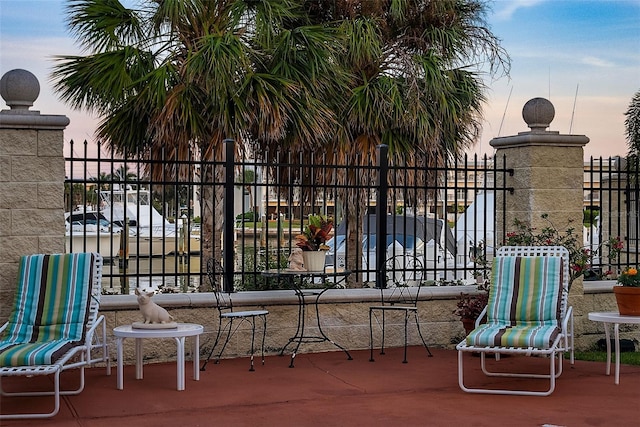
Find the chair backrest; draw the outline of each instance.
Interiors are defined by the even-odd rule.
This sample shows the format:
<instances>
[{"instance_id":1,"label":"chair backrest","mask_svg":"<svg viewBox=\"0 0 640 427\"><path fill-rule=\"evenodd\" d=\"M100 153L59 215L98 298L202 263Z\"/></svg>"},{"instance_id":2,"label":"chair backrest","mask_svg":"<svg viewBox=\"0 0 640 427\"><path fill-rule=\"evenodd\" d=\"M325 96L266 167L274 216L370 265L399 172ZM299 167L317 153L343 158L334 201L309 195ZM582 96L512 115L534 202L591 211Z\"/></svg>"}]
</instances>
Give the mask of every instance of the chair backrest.
<instances>
[{"instance_id":1,"label":"chair backrest","mask_svg":"<svg viewBox=\"0 0 640 427\"><path fill-rule=\"evenodd\" d=\"M389 257L386 262L387 272L387 278L386 289L381 288L381 305L386 306L417 306L418 301L423 283L421 279L423 270L421 261L417 258L400 255Z\"/></svg>"},{"instance_id":2,"label":"chair backrest","mask_svg":"<svg viewBox=\"0 0 640 427\"><path fill-rule=\"evenodd\" d=\"M222 264L217 260L212 258L207 261L207 276L213 293L216 299L217 307L220 311L233 311L232 301L229 295L223 291L222 287L224 270Z\"/></svg>"},{"instance_id":3,"label":"chair backrest","mask_svg":"<svg viewBox=\"0 0 640 427\"><path fill-rule=\"evenodd\" d=\"M390 256L386 261L387 281L387 286L389 286L389 282L397 286L416 286L421 282L424 276L424 264L420 258L412 255L398 254Z\"/></svg>"},{"instance_id":4,"label":"chair backrest","mask_svg":"<svg viewBox=\"0 0 640 427\"><path fill-rule=\"evenodd\" d=\"M487 323L512 325L525 323L538 324L558 324L566 313L569 277L569 254L566 248L557 246L503 246L497 252L493 262L491 284L487 309Z\"/></svg>"},{"instance_id":5,"label":"chair backrest","mask_svg":"<svg viewBox=\"0 0 640 427\"><path fill-rule=\"evenodd\" d=\"M17 290L14 307L2 340L17 343L49 342L56 340L66 340L79 343L84 340L88 324L92 325L96 319L100 302L102 258L98 253L74 253L72 254L43 254L24 256L20 258Z\"/></svg>"}]
</instances>

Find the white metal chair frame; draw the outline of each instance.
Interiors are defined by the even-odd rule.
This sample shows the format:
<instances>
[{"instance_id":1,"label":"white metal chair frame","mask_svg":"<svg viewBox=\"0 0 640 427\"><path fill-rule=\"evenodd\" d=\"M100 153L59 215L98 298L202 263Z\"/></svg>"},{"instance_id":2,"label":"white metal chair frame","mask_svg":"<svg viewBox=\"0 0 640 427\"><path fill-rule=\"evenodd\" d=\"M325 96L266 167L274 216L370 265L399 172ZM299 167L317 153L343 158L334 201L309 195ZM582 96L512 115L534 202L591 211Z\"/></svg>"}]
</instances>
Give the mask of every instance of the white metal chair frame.
<instances>
[{"instance_id":1,"label":"white metal chair frame","mask_svg":"<svg viewBox=\"0 0 640 427\"><path fill-rule=\"evenodd\" d=\"M216 307L218 311L218 319L219 321L216 338L207 358L200 370L204 371L216 348L220 339L223 330L226 330L226 338L215 360L215 364L219 364L222 355L230 339L245 321L250 325L251 329L250 371L254 371L255 334L256 328L256 318L262 319L262 330L261 361L263 366L265 362L264 351L267 323L267 315L270 313L266 310L256 310L234 311L232 301L230 295L223 292L221 286L221 277L223 273L223 268L219 261L210 258L207 263L207 275L209 279L211 287L216 299ZM238 320L234 328L233 324L235 320ZM223 326L223 319L227 322Z\"/></svg>"},{"instance_id":2,"label":"white metal chair frame","mask_svg":"<svg viewBox=\"0 0 640 427\"><path fill-rule=\"evenodd\" d=\"M87 330L84 343L73 347L51 365L17 366L0 367L0 395L4 397L54 396L54 409L48 413L0 414L0 420L9 419L24 419L53 417L59 412L61 395L77 395L83 391L85 384L85 367L101 362L106 362L106 369L107 375L111 375L111 369L107 341L105 316L98 314L102 286L101 281L103 260L100 254L94 253L93 273L89 317L86 326ZM22 376L27 378L39 375L54 375L54 391L9 392L3 389L1 385L1 377ZM79 367L80 372L79 379L79 384L76 389L66 390L60 388L60 374L65 371ZM0 334L9 326L8 321L0 329ZM97 356L92 350L103 350Z\"/></svg>"},{"instance_id":3,"label":"white metal chair frame","mask_svg":"<svg viewBox=\"0 0 640 427\"><path fill-rule=\"evenodd\" d=\"M458 372L459 386L463 391L473 393L522 395L541 396L548 396L554 391L556 379L562 374L563 368L562 360L564 352L570 352L570 364L574 365L574 332L572 307L568 306L569 262L569 254L566 248L558 246L503 246L497 252L496 256L517 256L524 257L555 256L562 257L562 295L560 306L561 330L550 348L485 346L468 345L465 339L456 346L458 353ZM463 355L465 353L479 353L482 371L486 376L544 379L549 379L549 388L544 391L534 391L524 390L471 388L464 385L464 374ZM490 371L486 365L486 354L494 355L497 361L501 354L529 356L544 356L549 358L549 373L545 374ZM481 319L486 315L486 307L476 321L476 327L480 326ZM558 366L556 368L556 358Z\"/></svg>"},{"instance_id":4,"label":"white metal chair frame","mask_svg":"<svg viewBox=\"0 0 640 427\"><path fill-rule=\"evenodd\" d=\"M375 361L373 354L374 343L373 334L373 318L381 329L381 347L380 354L385 355L385 341L386 315L388 311L402 312L404 316L404 348L403 363L407 363L408 323L409 316L413 315L418 333L423 345L426 350L429 357L433 357L421 331L417 304L422 286L422 281L412 280L415 278L415 274L421 270L421 265L413 265L409 271L395 269L398 263L399 257L391 257L387 262L387 266L391 267L390 273L392 277L393 284L387 289L380 287L381 297L381 305L369 306L370 346L370 362ZM420 260L413 260L414 263L418 264ZM376 312L379 312L379 318Z\"/></svg>"}]
</instances>

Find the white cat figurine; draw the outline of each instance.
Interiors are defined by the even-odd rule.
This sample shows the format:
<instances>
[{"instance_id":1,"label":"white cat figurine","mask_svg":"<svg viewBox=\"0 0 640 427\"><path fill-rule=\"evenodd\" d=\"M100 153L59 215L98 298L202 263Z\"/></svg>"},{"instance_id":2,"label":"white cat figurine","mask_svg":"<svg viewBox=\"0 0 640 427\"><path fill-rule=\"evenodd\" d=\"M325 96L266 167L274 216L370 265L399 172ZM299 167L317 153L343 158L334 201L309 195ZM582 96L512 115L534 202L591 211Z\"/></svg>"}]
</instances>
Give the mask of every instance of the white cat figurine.
<instances>
[{"instance_id":1,"label":"white cat figurine","mask_svg":"<svg viewBox=\"0 0 640 427\"><path fill-rule=\"evenodd\" d=\"M137 297L138 304L144 320L144 324L155 323L159 323L164 324L173 321L174 319L165 309L159 306L150 299L154 294L154 292L141 292L137 289L134 290Z\"/></svg>"}]
</instances>

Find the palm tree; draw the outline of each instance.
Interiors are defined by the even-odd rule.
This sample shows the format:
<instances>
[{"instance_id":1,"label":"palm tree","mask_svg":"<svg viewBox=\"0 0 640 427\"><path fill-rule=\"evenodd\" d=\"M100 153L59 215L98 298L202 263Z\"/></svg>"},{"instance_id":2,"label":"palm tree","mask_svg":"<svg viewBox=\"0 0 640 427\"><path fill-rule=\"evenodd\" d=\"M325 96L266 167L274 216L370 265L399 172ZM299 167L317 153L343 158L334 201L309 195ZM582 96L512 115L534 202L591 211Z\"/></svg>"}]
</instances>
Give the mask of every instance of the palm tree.
<instances>
[{"instance_id":1,"label":"palm tree","mask_svg":"<svg viewBox=\"0 0 640 427\"><path fill-rule=\"evenodd\" d=\"M625 113L626 118L625 121L625 131L629 149L629 155L636 156L636 157L640 155L640 90L635 93L629 105L628 109Z\"/></svg>"},{"instance_id":2,"label":"palm tree","mask_svg":"<svg viewBox=\"0 0 640 427\"><path fill-rule=\"evenodd\" d=\"M126 165L122 165L116 169L113 174L113 180L117 182L121 182L126 183L130 181L137 182L138 180L138 175L130 170Z\"/></svg>"},{"instance_id":3,"label":"palm tree","mask_svg":"<svg viewBox=\"0 0 640 427\"><path fill-rule=\"evenodd\" d=\"M90 179L92 180L90 181L95 181L99 183L97 186L99 191L100 190L108 190L110 187L110 181L112 181L112 176L109 174L105 172L100 172L98 177Z\"/></svg>"},{"instance_id":4,"label":"palm tree","mask_svg":"<svg viewBox=\"0 0 640 427\"><path fill-rule=\"evenodd\" d=\"M331 28L309 26L299 2L292 0L265 0L261 1L219 0L143 1L138 9L127 9L118 0L75 0L68 3L69 26L78 41L89 53L84 56L59 56L52 75L61 98L74 107L88 109L103 118L97 130L97 140L125 157L134 156L154 162L188 158L195 151L207 162L222 159L224 138L234 137L239 151L254 138L270 144L294 135L311 141L320 138L328 139L333 120L332 111L317 98L317 77L338 74L326 72L332 65L327 54L333 47ZM221 210L222 190L203 185L202 204L203 213L202 248L205 257L221 257L220 243L213 240L214 208ZM195 173L187 165L168 170L164 167L150 167L152 180L190 179ZM221 182L222 167L209 167L200 172L203 183ZM292 69L288 60L306 52L312 60L303 67ZM217 220L214 225L221 230L222 222Z\"/></svg>"},{"instance_id":5,"label":"palm tree","mask_svg":"<svg viewBox=\"0 0 640 427\"><path fill-rule=\"evenodd\" d=\"M462 154L478 138L484 87L477 67L488 62L490 72L509 71L509 58L483 20L487 7L486 2L473 0L442 0L429 2L414 0L370 0L343 2L327 0L306 0L305 5L312 21L325 25L335 25L340 34L343 47L336 58L341 67L347 74L347 90L331 91L326 101L340 120L328 145L324 150L326 163L340 165L363 165L376 162L378 144L388 144L391 164L402 162L414 168L415 173L400 178L407 184L423 187L439 177L429 171ZM345 168L337 188L345 188L337 197L346 206L365 206L367 194L357 190L356 182L365 182L373 178L356 175L358 169ZM355 217L357 211L346 209L347 220L358 227L349 231L347 265L351 268L357 265L356 250L362 239L362 220ZM421 200L408 201L416 206ZM292 140L300 146L305 147L300 141ZM341 88L344 83L340 81L336 87ZM422 199L430 196L425 192Z\"/></svg>"},{"instance_id":6,"label":"palm tree","mask_svg":"<svg viewBox=\"0 0 640 427\"><path fill-rule=\"evenodd\" d=\"M640 90L634 94L634 95L626 112L625 129L629 150L627 158L626 166L628 174L629 189L628 194L628 205L630 217L628 221L638 221L638 211L640 207L640 106Z\"/></svg>"}]
</instances>

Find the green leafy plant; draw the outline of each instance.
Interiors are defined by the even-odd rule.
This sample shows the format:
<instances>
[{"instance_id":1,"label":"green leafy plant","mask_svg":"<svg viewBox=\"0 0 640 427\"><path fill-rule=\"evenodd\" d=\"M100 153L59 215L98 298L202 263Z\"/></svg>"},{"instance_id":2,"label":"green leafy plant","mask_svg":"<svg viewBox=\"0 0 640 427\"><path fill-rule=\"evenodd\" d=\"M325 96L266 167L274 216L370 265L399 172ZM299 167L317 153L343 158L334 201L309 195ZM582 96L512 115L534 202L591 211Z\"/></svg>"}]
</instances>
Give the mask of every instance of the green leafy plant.
<instances>
[{"instance_id":1,"label":"green leafy plant","mask_svg":"<svg viewBox=\"0 0 640 427\"><path fill-rule=\"evenodd\" d=\"M549 218L548 214L542 214L541 218L548 224L539 231L523 221L515 219L513 223L515 230L507 233L506 238L505 245L528 246L563 246L569 251L570 275L570 279L569 284L581 276L590 268L594 256L606 248L608 252L608 259L611 261L617 258L623 248L623 244L619 237L613 237L601 244L593 251L583 246L582 242L579 240L571 221L566 225L566 229L562 232L557 228Z\"/></svg>"},{"instance_id":2,"label":"green leafy plant","mask_svg":"<svg viewBox=\"0 0 640 427\"><path fill-rule=\"evenodd\" d=\"M461 293L458 299L456 308L453 312L453 314L457 315L462 319L477 319L488 302L489 287L489 283L486 282L477 286L480 292L476 294Z\"/></svg>"},{"instance_id":3,"label":"green leafy plant","mask_svg":"<svg viewBox=\"0 0 640 427\"><path fill-rule=\"evenodd\" d=\"M629 267L622 272L618 277L617 282L623 286L630 287L640 287L640 274L639 276L637 268Z\"/></svg>"},{"instance_id":4,"label":"green leafy plant","mask_svg":"<svg viewBox=\"0 0 640 427\"><path fill-rule=\"evenodd\" d=\"M303 232L296 236L296 245L304 251L310 251L329 250L330 248L326 244L327 240L329 240L333 225L333 220L327 216L321 215L309 215L308 220L308 224L304 226Z\"/></svg>"},{"instance_id":5,"label":"green leafy plant","mask_svg":"<svg viewBox=\"0 0 640 427\"><path fill-rule=\"evenodd\" d=\"M489 278L490 268L489 263L486 256L485 248L485 244L483 240L480 240L476 246L473 242L470 242L470 252L469 250L470 259L474 264L473 277L477 279L480 278L486 282Z\"/></svg>"}]
</instances>

